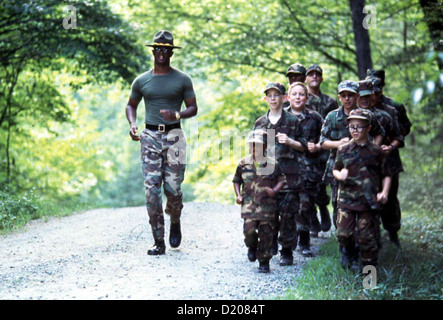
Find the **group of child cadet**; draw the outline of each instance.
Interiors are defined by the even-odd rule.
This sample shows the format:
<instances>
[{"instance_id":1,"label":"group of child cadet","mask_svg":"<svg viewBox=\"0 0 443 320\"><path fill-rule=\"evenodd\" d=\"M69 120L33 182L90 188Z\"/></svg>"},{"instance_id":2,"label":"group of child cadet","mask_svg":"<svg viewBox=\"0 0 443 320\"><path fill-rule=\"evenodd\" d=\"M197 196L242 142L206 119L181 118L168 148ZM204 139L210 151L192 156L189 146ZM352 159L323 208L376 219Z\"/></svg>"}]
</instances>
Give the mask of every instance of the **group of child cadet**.
<instances>
[{"instance_id":1,"label":"group of child cadet","mask_svg":"<svg viewBox=\"0 0 443 320\"><path fill-rule=\"evenodd\" d=\"M264 89L264 98L270 109L255 121L254 127L246 141L249 146L249 155L239 161L233 180L237 203L241 205L241 215L244 220L243 231L249 262L259 261L258 271L264 273L270 272L270 261L281 246L279 266L293 265L293 252L299 245L300 253L306 257L314 256L310 246L310 237L318 235L319 231L330 231L331 219L327 207L330 202L325 187L330 184L333 211L332 220L339 245L342 267L358 272L368 265L378 266L378 253L381 247L380 230L380 219L392 243L400 245L397 233L400 228L401 213L397 195L399 173L403 171L398 149L404 147L404 139L411 127L404 106L383 95L382 90L385 83L384 70L369 70L366 79L361 81L344 80L338 86L339 106L335 100L321 92L320 87L323 80L323 69L317 65L312 65L307 69L297 62L288 68L289 89L279 82L269 82ZM318 218L316 206L319 207L321 223Z\"/></svg>"}]
</instances>

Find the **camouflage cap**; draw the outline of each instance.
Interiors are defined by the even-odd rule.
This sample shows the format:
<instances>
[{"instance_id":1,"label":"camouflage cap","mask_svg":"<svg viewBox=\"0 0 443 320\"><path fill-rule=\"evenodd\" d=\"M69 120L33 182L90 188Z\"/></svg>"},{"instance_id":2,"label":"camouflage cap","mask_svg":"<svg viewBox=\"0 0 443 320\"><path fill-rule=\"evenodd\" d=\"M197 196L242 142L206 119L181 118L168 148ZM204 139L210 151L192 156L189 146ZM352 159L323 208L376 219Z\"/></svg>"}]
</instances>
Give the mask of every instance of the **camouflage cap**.
<instances>
[{"instance_id":1,"label":"camouflage cap","mask_svg":"<svg viewBox=\"0 0 443 320\"><path fill-rule=\"evenodd\" d=\"M372 82L373 86L373 91L376 92L381 91L383 87L382 80L379 78L371 76L369 76L365 78L367 79L365 80L370 80Z\"/></svg>"},{"instance_id":2,"label":"camouflage cap","mask_svg":"<svg viewBox=\"0 0 443 320\"><path fill-rule=\"evenodd\" d=\"M367 77L375 77L380 79L382 87L385 85L385 72L384 70L380 70L368 69L367 72Z\"/></svg>"},{"instance_id":3,"label":"camouflage cap","mask_svg":"<svg viewBox=\"0 0 443 320\"><path fill-rule=\"evenodd\" d=\"M306 75L307 75L312 71L318 71L322 76L323 74L322 68L318 65L314 64L315 65L312 65L307 68Z\"/></svg>"},{"instance_id":4,"label":"camouflage cap","mask_svg":"<svg viewBox=\"0 0 443 320\"><path fill-rule=\"evenodd\" d=\"M264 93L268 92L266 91L273 88L277 90L282 94L284 95L286 92L285 86L282 84L278 82L271 82L267 84L264 90Z\"/></svg>"},{"instance_id":5,"label":"camouflage cap","mask_svg":"<svg viewBox=\"0 0 443 320\"><path fill-rule=\"evenodd\" d=\"M303 65L299 63L294 63L296 64L293 64L288 68L286 76L287 77L292 73L301 74L305 75L306 73L306 69Z\"/></svg>"},{"instance_id":6,"label":"camouflage cap","mask_svg":"<svg viewBox=\"0 0 443 320\"><path fill-rule=\"evenodd\" d=\"M354 81L350 80L344 80L346 81L342 81L338 86L338 93L340 93L344 91L349 91L355 93L359 92L358 91L358 83Z\"/></svg>"},{"instance_id":7,"label":"camouflage cap","mask_svg":"<svg viewBox=\"0 0 443 320\"><path fill-rule=\"evenodd\" d=\"M246 141L247 143L251 143L266 144L267 142L267 133L265 130L261 129L256 129L249 134L247 139Z\"/></svg>"},{"instance_id":8,"label":"camouflage cap","mask_svg":"<svg viewBox=\"0 0 443 320\"><path fill-rule=\"evenodd\" d=\"M360 108L358 108L351 111L350 114L347 119L350 120L355 119L364 120L369 122L371 119L371 117L368 111Z\"/></svg>"},{"instance_id":9,"label":"camouflage cap","mask_svg":"<svg viewBox=\"0 0 443 320\"><path fill-rule=\"evenodd\" d=\"M373 84L371 80L362 80L357 83L359 84L358 91L359 95L362 96L371 95L373 92Z\"/></svg>"}]
</instances>

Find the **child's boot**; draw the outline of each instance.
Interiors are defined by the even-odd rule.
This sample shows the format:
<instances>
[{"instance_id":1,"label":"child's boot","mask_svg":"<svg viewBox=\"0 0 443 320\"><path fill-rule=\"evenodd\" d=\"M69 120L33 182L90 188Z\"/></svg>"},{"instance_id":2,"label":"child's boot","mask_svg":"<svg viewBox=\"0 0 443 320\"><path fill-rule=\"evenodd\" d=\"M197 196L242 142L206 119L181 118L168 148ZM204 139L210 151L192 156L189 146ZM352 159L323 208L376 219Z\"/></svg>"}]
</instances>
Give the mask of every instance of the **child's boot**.
<instances>
[{"instance_id":1,"label":"child's boot","mask_svg":"<svg viewBox=\"0 0 443 320\"><path fill-rule=\"evenodd\" d=\"M253 262L256 261L256 252L257 248L249 248L248 250L248 254L247 254L249 261Z\"/></svg>"},{"instance_id":2,"label":"child's boot","mask_svg":"<svg viewBox=\"0 0 443 320\"><path fill-rule=\"evenodd\" d=\"M269 260L261 260L263 261L259 261L259 265L258 270L260 273L269 273L270 271Z\"/></svg>"},{"instance_id":3,"label":"child's boot","mask_svg":"<svg viewBox=\"0 0 443 320\"><path fill-rule=\"evenodd\" d=\"M291 248L282 248L282 250L280 252L281 256L280 257L279 265L282 266L288 266L293 264L293 257Z\"/></svg>"}]
</instances>

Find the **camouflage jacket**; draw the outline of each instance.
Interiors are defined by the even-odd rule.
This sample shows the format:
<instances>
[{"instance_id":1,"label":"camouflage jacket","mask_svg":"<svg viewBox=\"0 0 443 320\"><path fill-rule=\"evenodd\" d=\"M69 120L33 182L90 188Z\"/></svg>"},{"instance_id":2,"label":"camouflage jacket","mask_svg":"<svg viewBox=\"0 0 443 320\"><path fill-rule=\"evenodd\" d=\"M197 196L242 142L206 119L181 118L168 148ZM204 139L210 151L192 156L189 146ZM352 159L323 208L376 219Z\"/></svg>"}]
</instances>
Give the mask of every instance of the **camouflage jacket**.
<instances>
[{"instance_id":1,"label":"camouflage jacket","mask_svg":"<svg viewBox=\"0 0 443 320\"><path fill-rule=\"evenodd\" d=\"M317 112L306 108L300 115L292 114L298 119L301 124L302 128L302 135L308 142L317 143L319 142L323 120L322 116ZM316 153L312 153L307 150L303 153L303 159L306 169L305 180L312 182L319 182L321 181L324 169L320 161L320 152ZM287 111L290 112L289 108Z\"/></svg>"},{"instance_id":2,"label":"camouflage jacket","mask_svg":"<svg viewBox=\"0 0 443 320\"><path fill-rule=\"evenodd\" d=\"M256 120L254 127L254 129L274 129L275 150L268 150L268 155L274 156L279 163L283 172L286 176L287 182L285 189L297 190L303 187L303 178L306 172L302 157L302 153L278 142L276 137L277 133L285 133L288 137L301 143L307 149L307 142L303 135L302 126L295 116L282 109L281 117L274 125L270 122L268 117L269 111L264 115ZM268 130L268 142L270 138L270 133Z\"/></svg>"},{"instance_id":3,"label":"camouflage jacket","mask_svg":"<svg viewBox=\"0 0 443 320\"><path fill-rule=\"evenodd\" d=\"M392 99L384 95L382 97L382 103L386 104L392 107L397 110L398 114L398 120L402 136L406 137L410 132L412 125L407 115L407 113L406 109L404 105L396 102Z\"/></svg>"},{"instance_id":4,"label":"camouflage jacket","mask_svg":"<svg viewBox=\"0 0 443 320\"><path fill-rule=\"evenodd\" d=\"M272 220L275 219L276 211L277 209L276 198L270 198L265 189L267 187L273 188L278 183L282 181L286 183L286 179L277 161L267 158L267 162L263 164L259 164L253 161L251 156L247 156L240 161L238 165L233 179L233 183L238 183L241 187L241 194L243 198L241 213L242 218L247 219ZM270 174L266 167L270 165L275 167Z\"/></svg>"},{"instance_id":5,"label":"camouflage jacket","mask_svg":"<svg viewBox=\"0 0 443 320\"><path fill-rule=\"evenodd\" d=\"M376 197L381 188L382 179L387 176L391 176L390 168L386 164L386 160L380 147L369 141L364 145L358 145L353 139L348 143L338 148L336 160L334 166L334 170L348 169L348 178L344 181L339 181L339 188L337 201L340 208L358 211L375 210L379 210L379 204Z\"/></svg>"},{"instance_id":6,"label":"camouflage jacket","mask_svg":"<svg viewBox=\"0 0 443 320\"><path fill-rule=\"evenodd\" d=\"M347 117L344 111L343 106L337 109L332 111L327 115L322 127L321 133L320 144L322 144L326 141L337 141L347 137L350 139L352 138L349 130ZM329 157L323 177L323 180L328 183L332 183L334 179L332 172L337 151L337 149L331 149ZM371 131L368 133L373 137L380 135L385 136L384 130L379 123L375 116L371 112Z\"/></svg>"},{"instance_id":7,"label":"camouflage jacket","mask_svg":"<svg viewBox=\"0 0 443 320\"><path fill-rule=\"evenodd\" d=\"M400 147L404 147L404 138L401 134L397 116L397 112L394 108L384 104L383 104L378 108L374 108L373 111L379 122L384 129L386 134L383 140L382 144L389 146L394 140L400 141ZM402 163L400 157L399 150L395 148L387 158L387 163L389 166L392 174L397 174L403 171Z\"/></svg>"},{"instance_id":8,"label":"camouflage jacket","mask_svg":"<svg viewBox=\"0 0 443 320\"><path fill-rule=\"evenodd\" d=\"M332 98L328 95L324 94L320 91L320 94L317 96L310 94L309 95L309 99L306 107L317 112L324 118L325 118L328 113L333 110L338 109L338 105L336 100Z\"/></svg>"}]
</instances>

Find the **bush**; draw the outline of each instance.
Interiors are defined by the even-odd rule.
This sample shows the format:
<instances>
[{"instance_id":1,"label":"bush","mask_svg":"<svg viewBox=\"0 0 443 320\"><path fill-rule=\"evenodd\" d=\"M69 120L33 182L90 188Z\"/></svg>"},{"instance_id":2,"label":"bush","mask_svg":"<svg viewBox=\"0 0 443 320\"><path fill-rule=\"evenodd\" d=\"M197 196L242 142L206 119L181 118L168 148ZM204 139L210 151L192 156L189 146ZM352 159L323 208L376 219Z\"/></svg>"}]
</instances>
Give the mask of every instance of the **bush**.
<instances>
[{"instance_id":1,"label":"bush","mask_svg":"<svg viewBox=\"0 0 443 320\"><path fill-rule=\"evenodd\" d=\"M28 221L39 217L38 212L39 212L36 197L33 189L30 191L23 194L13 192L8 189L0 190L0 230L11 229L15 226L20 225Z\"/></svg>"}]
</instances>

